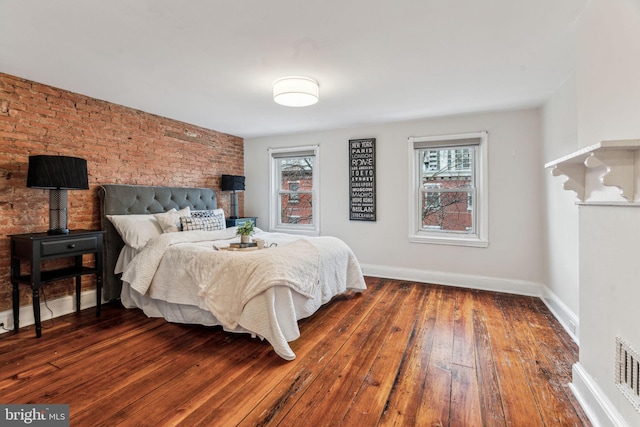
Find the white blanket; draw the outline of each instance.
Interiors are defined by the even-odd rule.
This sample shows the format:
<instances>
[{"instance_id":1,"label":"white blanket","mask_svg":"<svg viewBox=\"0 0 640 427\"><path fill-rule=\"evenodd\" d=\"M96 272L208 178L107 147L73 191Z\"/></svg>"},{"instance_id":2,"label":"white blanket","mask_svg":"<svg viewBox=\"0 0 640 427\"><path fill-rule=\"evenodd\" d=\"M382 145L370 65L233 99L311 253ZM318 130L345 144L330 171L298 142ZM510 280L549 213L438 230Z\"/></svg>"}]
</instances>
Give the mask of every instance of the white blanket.
<instances>
[{"instance_id":1,"label":"white blanket","mask_svg":"<svg viewBox=\"0 0 640 427\"><path fill-rule=\"evenodd\" d=\"M265 250L245 251L223 251L214 255L206 252L198 253L190 263L189 269L200 288L199 295L205 299L206 306L226 328L236 328L243 310L248 301L269 288L276 286L287 286L298 293L308 298L313 298L318 280L320 263L318 250L306 240L301 239L292 243Z\"/></svg>"},{"instance_id":2,"label":"white blanket","mask_svg":"<svg viewBox=\"0 0 640 427\"><path fill-rule=\"evenodd\" d=\"M294 359L295 355L287 343L299 337L297 320L309 316L334 296L349 289L359 291L367 289L356 257L345 243L332 237L302 238L286 234L257 232L255 236L271 243L276 242L278 246L263 250L242 252L216 251L213 246L224 247L238 239L230 239L235 232L234 228L216 232L192 232L166 233L151 241L124 269L123 281L141 296L173 304L196 306L207 310L215 322L231 332L249 332L269 341L278 355L288 360Z\"/></svg>"},{"instance_id":3,"label":"white blanket","mask_svg":"<svg viewBox=\"0 0 640 427\"><path fill-rule=\"evenodd\" d=\"M165 233L150 240L142 250L132 261L127 267L123 273L122 280L129 283L131 288L143 295L146 294L163 257L166 251L170 246L182 243L189 243L209 241L214 241L222 239L229 239L235 236L235 228L228 228L228 229L217 231L196 231L169 233Z\"/></svg>"}]
</instances>

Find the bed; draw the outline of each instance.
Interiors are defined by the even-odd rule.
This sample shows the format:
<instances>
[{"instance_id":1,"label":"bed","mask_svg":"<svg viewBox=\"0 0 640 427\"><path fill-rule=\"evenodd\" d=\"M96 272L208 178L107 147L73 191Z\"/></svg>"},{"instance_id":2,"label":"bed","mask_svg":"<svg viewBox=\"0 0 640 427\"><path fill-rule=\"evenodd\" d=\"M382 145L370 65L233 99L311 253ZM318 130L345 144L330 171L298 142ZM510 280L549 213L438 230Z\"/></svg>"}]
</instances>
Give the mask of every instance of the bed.
<instances>
[{"instance_id":1,"label":"bed","mask_svg":"<svg viewBox=\"0 0 640 427\"><path fill-rule=\"evenodd\" d=\"M342 240L332 237L305 237L257 230L253 237L266 242L266 248L257 250L233 250L232 244L240 242L234 226L226 229L222 210L217 208L216 192L212 189L108 184L98 187L102 226L105 231L105 270L103 289L105 301L120 299L126 308L140 308L148 317L162 317L171 322L219 326L228 332L247 333L268 341L279 356L288 361L296 358L288 343L300 337L297 320L310 316L321 306L337 295L349 292L360 292L366 289L361 269L351 249Z\"/></svg>"}]
</instances>

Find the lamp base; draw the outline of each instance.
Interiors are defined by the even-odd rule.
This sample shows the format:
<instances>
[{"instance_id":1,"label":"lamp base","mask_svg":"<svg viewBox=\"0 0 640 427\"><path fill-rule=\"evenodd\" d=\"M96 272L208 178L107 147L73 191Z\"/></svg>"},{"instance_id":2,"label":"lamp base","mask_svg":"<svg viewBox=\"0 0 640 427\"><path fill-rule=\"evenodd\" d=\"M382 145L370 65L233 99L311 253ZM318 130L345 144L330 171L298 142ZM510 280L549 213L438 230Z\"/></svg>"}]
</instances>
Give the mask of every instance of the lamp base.
<instances>
[{"instance_id":1,"label":"lamp base","mask_svg":"<svg viewBox=\"0 0 640 427\"><path fill-rule=\"evenodd\" d=\"M47 231L47 234L52 235L56 235L69 234L70 232L70 230L66 228L62 229L51 229Z\"/></svg>"},{"instance_id":2,"label":"lamp base","mask_svg":"<svg viewBox=\"0 0 640 427\"><path fill-rule=\"evenodd\" d=\"M51 189L49 200L50 204L49 211L49 229L47 233L50 235L66 234L70 233L67 227L67 189Z\"/></svg>"},{"instance_id":3,"label":"lamp base","mask_svg":"<svg viewBox=\"0 0 640 427\"><path fill-rule=\"evenodd\" d=\"M230 196L231 199L230 204L230 218L234 219L239 217L238 206L238 193L234 190Z\"/></svg>"}]
</instances>

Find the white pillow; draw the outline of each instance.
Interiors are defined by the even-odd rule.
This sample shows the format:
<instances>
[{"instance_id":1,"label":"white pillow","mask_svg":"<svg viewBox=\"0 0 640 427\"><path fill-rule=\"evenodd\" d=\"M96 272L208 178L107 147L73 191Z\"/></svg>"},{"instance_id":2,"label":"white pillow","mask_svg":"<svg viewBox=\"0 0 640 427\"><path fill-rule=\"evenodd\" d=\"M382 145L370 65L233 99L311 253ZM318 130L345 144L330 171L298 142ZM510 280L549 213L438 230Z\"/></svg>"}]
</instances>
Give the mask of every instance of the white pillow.
<instances>
[{"instance_id":1,"label":"white pillow","mask_svg":"<svg viewBox=\"0 0 640 427\"><path fill-rule=\"evenodd\" d=\"M126 245L138 250L143 248L149 240L162 234L162 229L152 214L140 214L136 215L106 215L114 226L122 238Z\"/></svg>"},{"instance_id":2,"label":"white pillow","mask_svg":"<svg viewBox=\"0 0 640 427\"><path fill-rule=\"evenodd\" d=\"M164 233L181 231L181 226L180 217L190 217L191 215L190 207L188 206L178 211L174 208L164 213L153 214L158 223Z\"/></svg>"}]
</instances>

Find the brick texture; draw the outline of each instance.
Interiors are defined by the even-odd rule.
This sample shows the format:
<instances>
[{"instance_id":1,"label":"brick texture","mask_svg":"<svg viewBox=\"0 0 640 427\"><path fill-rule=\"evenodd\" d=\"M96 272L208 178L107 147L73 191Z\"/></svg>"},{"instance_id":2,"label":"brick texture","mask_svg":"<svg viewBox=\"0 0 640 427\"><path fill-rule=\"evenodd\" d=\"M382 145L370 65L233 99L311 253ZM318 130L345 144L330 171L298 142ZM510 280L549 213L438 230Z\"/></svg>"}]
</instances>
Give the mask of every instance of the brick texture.
<instances>
[{"instance_id":1,"label":"brick texture","mask_svg":"<svg viewBox=\"0 0 640 427\"><path fill-rule=\"evenodd\" d=\"M221 174L244 174L244 142L241 138L128 108L12 76L0 73L0 311L11 309L10 248L8 235L44 231L48 230L48 190L26 188L28 156L41 154L74 156L86 159L88 164L90 190L86 191L70 190L68 196L68 226L72 229L101 229L97 186L107 183L205 187L220 190ZM48 283L45 287L46 298L51 299L74 294L73 280ZM30 304L30 288L21 285L21 305ZM218 204L229 215L229 198L219 192ZM83 288L92 288L96 284L92 278L86 277L83 281ZM242 192L240 198L240 214L244 214Z\"/></svg>"}]
</instances>

